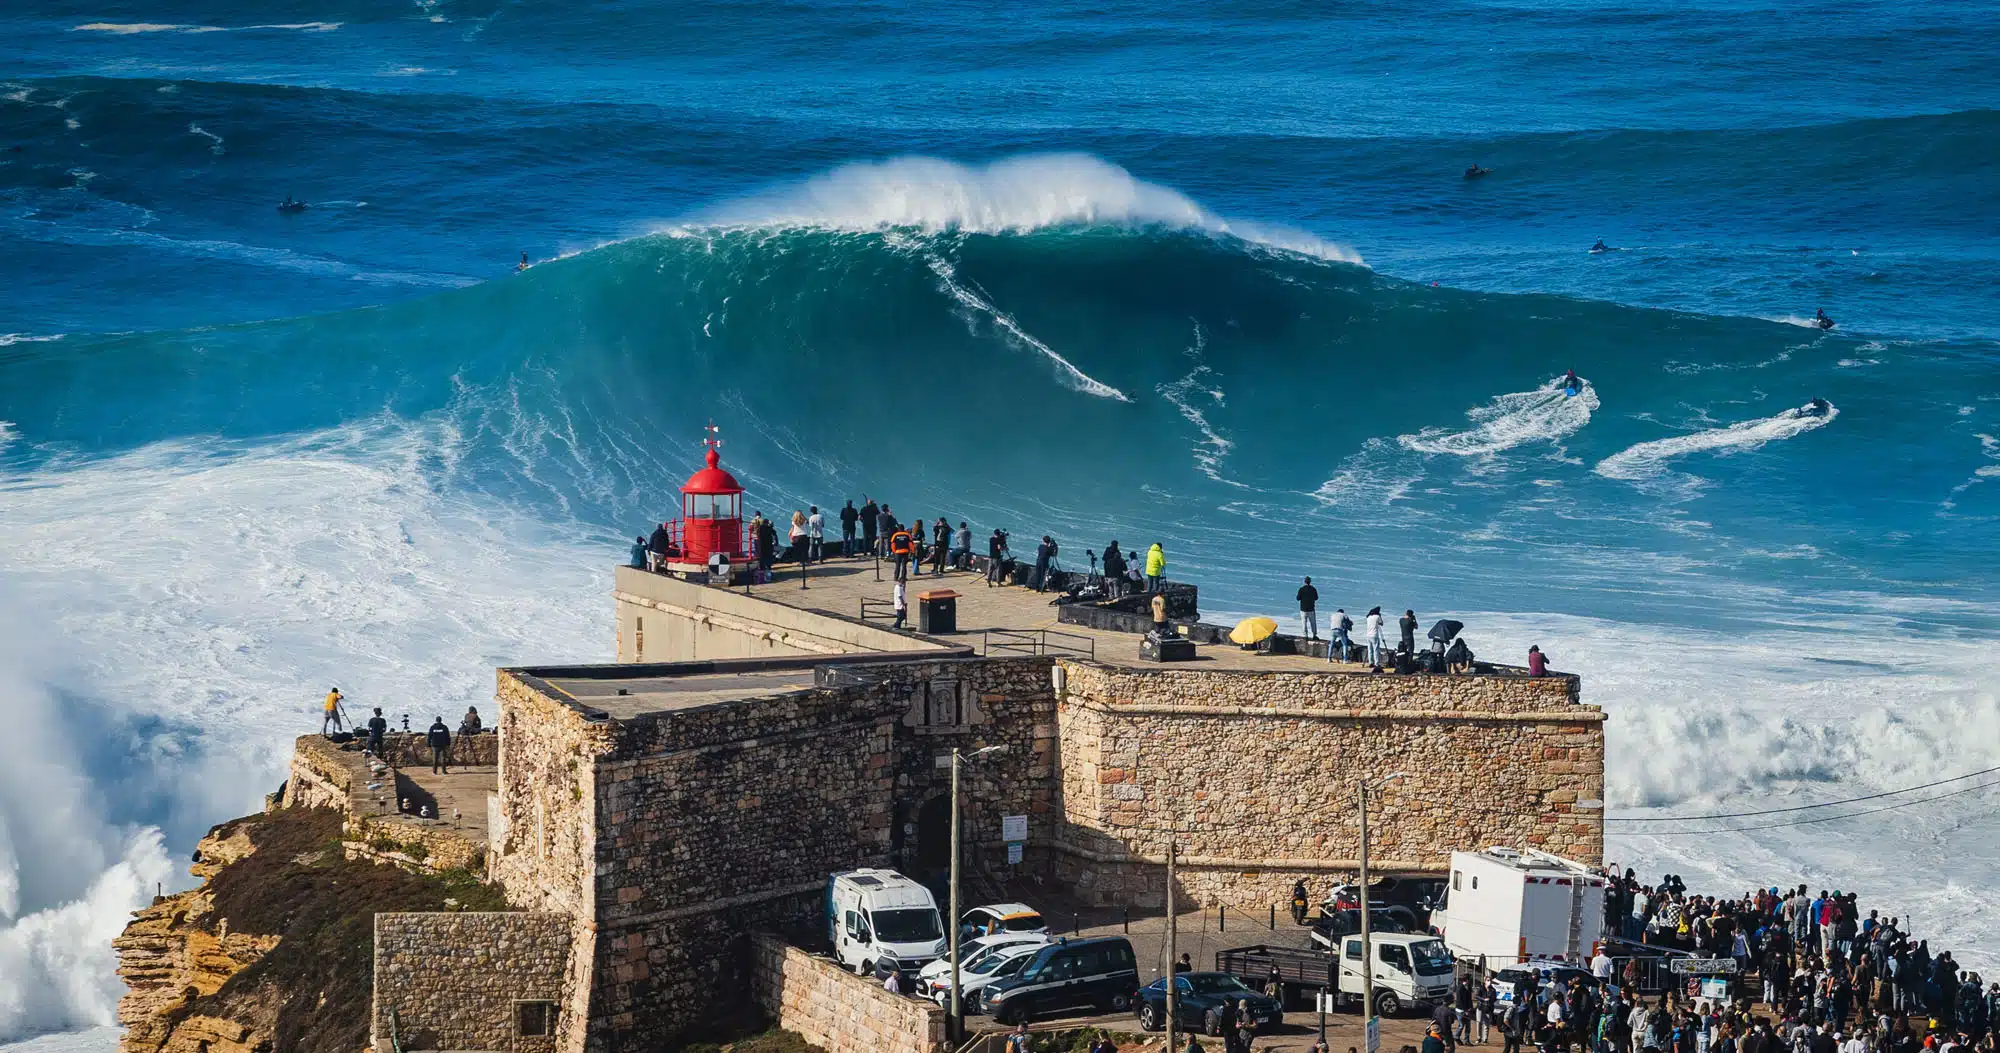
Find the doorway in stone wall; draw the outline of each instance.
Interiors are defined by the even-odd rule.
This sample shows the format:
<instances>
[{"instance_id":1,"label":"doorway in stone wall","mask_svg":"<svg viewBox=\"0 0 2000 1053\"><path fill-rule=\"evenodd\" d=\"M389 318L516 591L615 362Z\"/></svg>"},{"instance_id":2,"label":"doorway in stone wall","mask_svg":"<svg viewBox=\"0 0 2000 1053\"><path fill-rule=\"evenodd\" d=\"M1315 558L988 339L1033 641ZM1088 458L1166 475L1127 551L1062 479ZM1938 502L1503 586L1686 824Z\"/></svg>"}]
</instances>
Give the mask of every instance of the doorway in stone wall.
<instances>
[{"instance_id":1,"label":"doorway in stone wall","mask_svg":"<svg viewBox=\"0 0 2000 1053\"><path fill-rule=\"evenodd\" d=\"M926 875L948 872L950 860L950 794L939 794L923 803L918 811L916 824L917 828L914 858L917 868Z\"/></svg>"}]
</instances>

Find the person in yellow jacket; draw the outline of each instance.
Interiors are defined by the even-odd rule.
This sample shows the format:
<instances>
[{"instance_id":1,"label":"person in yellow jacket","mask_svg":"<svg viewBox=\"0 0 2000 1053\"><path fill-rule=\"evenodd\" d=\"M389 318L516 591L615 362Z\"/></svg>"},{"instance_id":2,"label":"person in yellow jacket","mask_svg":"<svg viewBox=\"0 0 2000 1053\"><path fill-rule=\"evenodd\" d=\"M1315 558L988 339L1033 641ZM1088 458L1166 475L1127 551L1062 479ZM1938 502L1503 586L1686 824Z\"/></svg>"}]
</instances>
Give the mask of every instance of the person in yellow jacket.
<instances>
[{"instance_id":1,"label":"person in yellow jacket","mask_svg":"<svg viewBox=\"0 0 2000 1053\"><path fill-rule=\"evenodd\" d=\"M344 697L336 686L329 691L324 702L322 735L344 730L345 719L340 705Z\"/></svg>"},{"instance_id":2,"label":"person in yellow jacket","mask_svg":"<svg viewBox=\"0 0 2000 1053\"><path fill-rule=\"evenodd\" d=\"M1159 592L1166 562L1162 545L1156 541L1151 546L1146 556L1144 571L1149 592Z\"/></svg>"}]
</instances>

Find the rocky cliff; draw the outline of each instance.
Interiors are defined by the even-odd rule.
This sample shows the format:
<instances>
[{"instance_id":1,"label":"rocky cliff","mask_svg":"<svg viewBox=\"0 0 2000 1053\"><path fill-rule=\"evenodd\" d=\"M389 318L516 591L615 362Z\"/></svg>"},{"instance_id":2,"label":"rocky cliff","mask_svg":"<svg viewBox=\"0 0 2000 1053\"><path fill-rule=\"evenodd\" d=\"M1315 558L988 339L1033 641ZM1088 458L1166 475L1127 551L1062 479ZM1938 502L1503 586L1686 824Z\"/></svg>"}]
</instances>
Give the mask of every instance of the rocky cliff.
<instances>
[{"instance_id":1,"label":"rocky cliff","mask_svg":"<svg viewBox=\"0 0 2000 1053\"><path fill-rule=\"evenodd\" d=\"M340 843L344 813L325 808L288 808L219 825L199 843L191 873L204 883L139 911L115 944L129 992L119 1005L126 1053L291 1053L354 1053L367 1047L374 914L384 911L508 910L498 893L462 871L431 875L346 858Z\"/></svg>"}]
</instances>

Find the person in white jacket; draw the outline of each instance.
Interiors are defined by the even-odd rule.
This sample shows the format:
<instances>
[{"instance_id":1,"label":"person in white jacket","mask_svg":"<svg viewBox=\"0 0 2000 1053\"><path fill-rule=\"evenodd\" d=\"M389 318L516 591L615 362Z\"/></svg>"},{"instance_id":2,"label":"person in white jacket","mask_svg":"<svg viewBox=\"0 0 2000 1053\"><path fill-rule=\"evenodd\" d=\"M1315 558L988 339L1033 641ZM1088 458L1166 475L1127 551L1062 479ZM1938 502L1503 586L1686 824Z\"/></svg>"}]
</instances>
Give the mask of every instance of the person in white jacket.
<instances>
[{"instance_id":1,"label":"person in white jacket","mask_svg":"<svg viewBox=\"0 0 2000 1053\"><path fill-rule=\"evenodd\" d=\"M1380 668L1385 643L1384 636L1384 622L1380 606L1370 608L1365 621L1365 633L1368 661L1371 667Z\"/></svg>"}]
</instances>

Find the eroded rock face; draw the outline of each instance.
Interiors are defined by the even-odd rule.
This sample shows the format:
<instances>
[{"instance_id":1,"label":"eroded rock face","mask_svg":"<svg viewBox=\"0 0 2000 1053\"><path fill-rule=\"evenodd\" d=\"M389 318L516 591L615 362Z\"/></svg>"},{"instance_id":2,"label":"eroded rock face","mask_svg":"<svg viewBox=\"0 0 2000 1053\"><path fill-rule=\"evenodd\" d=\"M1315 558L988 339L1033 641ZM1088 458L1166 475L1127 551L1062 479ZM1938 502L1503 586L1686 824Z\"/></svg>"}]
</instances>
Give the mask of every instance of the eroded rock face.
<instances>
[{"instance_id":1,"label":"eroded rock face","mask_svg":"<svg viewBox=\"0 0 2000 1053\"><path fill-rule=\"evenodd\" d=\"M118 973L130 988L119 1004L119 1021L128 1028L121 1047L128 1053L193 1053L204 1048L211 1053L251 1052L261 1044L267 1049L275 1014L252 1002L243 1005L243 1021L190 1013L195 999L216 993L230 978L255 963L278 944L279 937L228 931L227 920L217 915L206 881L225 867L245 858L256 849L240 822L219 826L199 843L191 873L205 880L203 886L164 898L139 911L113 945L120 958Z\"/></svg>"}]
</instances>

